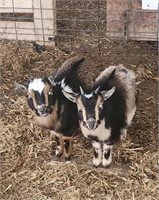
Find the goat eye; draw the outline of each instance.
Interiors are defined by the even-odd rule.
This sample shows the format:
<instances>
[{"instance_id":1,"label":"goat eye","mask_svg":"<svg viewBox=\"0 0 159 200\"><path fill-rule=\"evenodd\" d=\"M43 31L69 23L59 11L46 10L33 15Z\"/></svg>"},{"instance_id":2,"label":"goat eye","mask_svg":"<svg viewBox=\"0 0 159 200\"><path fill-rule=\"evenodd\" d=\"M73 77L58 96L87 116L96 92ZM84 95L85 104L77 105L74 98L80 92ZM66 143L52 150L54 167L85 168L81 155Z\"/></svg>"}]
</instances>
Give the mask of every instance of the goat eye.
<instances>
[{"instance_id":1,"label":"goat eye","mask_svg":"<svg viewBox=\"0 0 159 200\"><path fill-rule=\"evenodd\" d=\"M49 91L49 95L53 95L53 92L51 91Z\"/></svg>"}]
</instances>

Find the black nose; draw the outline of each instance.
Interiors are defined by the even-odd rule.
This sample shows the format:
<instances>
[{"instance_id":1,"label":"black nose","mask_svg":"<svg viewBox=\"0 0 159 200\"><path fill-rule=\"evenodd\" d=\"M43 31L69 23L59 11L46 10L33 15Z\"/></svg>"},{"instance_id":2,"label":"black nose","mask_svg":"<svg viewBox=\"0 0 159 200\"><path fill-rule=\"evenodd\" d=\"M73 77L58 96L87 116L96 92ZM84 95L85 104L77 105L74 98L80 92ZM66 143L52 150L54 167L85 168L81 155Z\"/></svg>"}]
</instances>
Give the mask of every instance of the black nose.
<instances>
[{"instance_id":1,"label":"black nose","mask_svg":"<svg viewBox=\"0 0 159 200\"><path fill-rule=\"evenodd\" d=\"M89 118L87 122L88 126L88 127L90 130L94 130L95 128L96 120L93 118Z\"/></svg>"}]
</instances>

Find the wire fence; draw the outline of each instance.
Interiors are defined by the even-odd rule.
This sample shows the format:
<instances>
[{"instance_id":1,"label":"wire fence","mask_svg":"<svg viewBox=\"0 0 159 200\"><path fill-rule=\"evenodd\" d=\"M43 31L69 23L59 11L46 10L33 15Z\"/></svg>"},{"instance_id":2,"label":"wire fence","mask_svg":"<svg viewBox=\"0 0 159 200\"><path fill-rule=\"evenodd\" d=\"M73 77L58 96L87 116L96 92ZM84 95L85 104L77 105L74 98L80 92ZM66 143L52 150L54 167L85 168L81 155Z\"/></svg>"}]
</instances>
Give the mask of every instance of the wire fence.
<instances>
[{"instance_id":1,"label":"wire fence","mask_svg":"<svg viewBox=\"0 0 159 200\"><path fill-rule=\"evenodd\" d=\"M108 50L112 47L114 42L118 43L113 51L119 52L128 51L129 49L129 45L133 40L134 48L134 53L141 49L147 51L156 51L158 46L159 32L158 28L159 10L142 9L142 1L134 0L125 0L121 1L117 0L46 0L48 1L40 0L21 0L20 4L16 3L20 1L15 0L7 1L4 0L0 2L0 37L1 39L5 38L18 40L27 40L39 42L41 41L44 45L48 42L52 41L61 48L70 50L88 49L96 48L99 52L104 49Z\"/></svg>"},{"instance_id":2,"label":"wire fence","mask_svg":"<svg viewBox=\"0 0 159 200\"><path fill-rule=\"evenodd\" d=\"M105 50L105 48L108 52L110 47L111 49L115 40L119 45L115 45L114 51L119 52L128 51L133 41L134 47L134 52L139 52L142 48L142 52L147 51L156 51L158 44L158 31L157 26L158 12L150 10L141 10L141 1L139 5L138 2L140 1L123 0L125 1L109 0L77 0L73 1L65 0L57 0L57 32L58 34L56 38L58 45L65 46L69 48L77 49L82 47L83 44L86 48L90 49L91 46L95 47L99 49L99 51Z\"/></svg>"}]
</instances>

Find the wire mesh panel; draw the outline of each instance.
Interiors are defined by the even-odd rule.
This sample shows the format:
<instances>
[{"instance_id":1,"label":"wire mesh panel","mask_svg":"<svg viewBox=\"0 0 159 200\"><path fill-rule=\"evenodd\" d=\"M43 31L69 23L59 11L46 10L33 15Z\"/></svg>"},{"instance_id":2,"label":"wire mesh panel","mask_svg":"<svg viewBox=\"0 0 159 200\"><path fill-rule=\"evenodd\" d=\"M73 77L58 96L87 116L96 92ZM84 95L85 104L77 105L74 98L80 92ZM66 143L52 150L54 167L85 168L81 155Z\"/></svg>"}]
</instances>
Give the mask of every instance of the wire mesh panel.
<instances>
[{"instance_id":1,"label":"wire mesh panel","mask_svg":"<svg viewBox=\"0 0 159 200\"><path fill-rule=\"evenodd\" d=\"M0 38L14 39L19 40L25 40L42 42L44 43L50 40L54 39L56 33L55 12L55 0L46 0L48 1L42 0L1 0L0 3Z\"/></svg>"},{"instance_id":2,"label":"wire mesh panel","mask_svg":"<svg viewBox=\"0 0 159 200\"><path fill-rule=\"evenodd\" d=\"M157 35L157 20L158 14L157 10L158 6L156 3L156 8L150 7L150 2L153 2L151 1L141 1L133 0L135 1L130 1L129 6L130 11L129 12L128 19L129 23L128 30L128 37L132 39L140 40L144 40L148 41L149 40L154 41L158 40ZM144 3L147 2L147 8L146 5L144 7ZM154 1L154 5L156 1Z\"/></svg>"},{"instance_id":3,"label":"wire mesh panel","mask_svg":"<svg viewBox=\"0 0 159 200\"><path fill-rule=\"evenodd\" d=\"M57 45L61 47L79 49L85 46L85 48L97 48L101 50L103 48L109 50L112 39L119 40L119 45L113 50L122 52L127 49L129 42L133 40L137 41L152 41L147 45L151 44L151 49L156 49L158 40L158 27L157 23L158 19L158 11L157 13L158 0L102 0L24 0L0 0L0 38L14 39L19 40L27 40L46 43L46 42L55 40ZM140 45L144 44L146 43L141 42Z\"/></svg>"},{"instance_id":4,"label":"wire mesh panel","mask_svg":"<svg viewBox=\"0 0 159 200\"><path fill-rule=\"evenodd\" d=\"M57 0L57 42L59 45L74 48L81 48L83 45L89 48L92 47L105 48L109 51L109 46L111 46L110 40L113 38L114 39L122 40L122 45L119 44L118 49L114 49L122 51L128 48L128 43L133 40L137 41L146 41L139 44L138 42L138 46L147 45L151 47L150 50L156 50L158 38L158 31L157 26L158 13L156 7L151 10L151 6L149 9L143 8L143 4L144 0L122 0L73 0L75 1L67 0ZM152 41L148 43L147 41Z\"/></svg>"},{"instance_id":5,"label":"wire mesh panel","mask_svg":"<svg viewBox=\"0 0 159 200\"><path fill-rule=\"evenodd\" d=\"M72 45L76 47L78 47L78 41L80 41L80 44L85 43L90 44L88 43L92 41L96 46L99 42L99 38L106 37L107 33L106 26L106 0L100 0L102 1L94 0L76 0L72 1L66 0L67 1L61 0L57 0L57 39L59 43L57 43L63 45L63 41L65 41L67 45Z\"/></svg>"}]
</instances>

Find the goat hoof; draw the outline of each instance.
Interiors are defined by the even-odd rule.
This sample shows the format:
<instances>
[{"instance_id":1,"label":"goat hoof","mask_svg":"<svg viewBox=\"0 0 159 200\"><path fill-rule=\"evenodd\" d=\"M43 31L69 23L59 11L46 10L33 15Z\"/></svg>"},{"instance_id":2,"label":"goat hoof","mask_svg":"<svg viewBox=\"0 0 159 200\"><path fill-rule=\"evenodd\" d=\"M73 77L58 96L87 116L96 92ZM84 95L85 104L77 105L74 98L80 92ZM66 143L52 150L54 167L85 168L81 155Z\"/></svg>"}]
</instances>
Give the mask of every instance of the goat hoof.
<instances>
[{"instance_id":1,"label":"goat hoof","mask_svg":"<svg viewBox=\"0 0 159 200\"><path fill-rule=\"evenodd\" d=\"M60 158L62 155L62 153L57 153L59 154L55 153L55 157Z\"/></svg>"},{"instance_id":2,"label":"goat hoof","mask_svg":"<svg viewBox=\"0 0 159 200\"><path fill-rule=\"evenodd\" d=\"M93 167L98 168L100 166L98 165L94 165L93 163Z\"/></svg>"},{"instance_id":3,"label":"goat hoof","mask_svg":"<svg viewBox=\"0 0 159 200\"><path fill-rule=\"evenodd\" d=\"M109 168L111 164L112 160L103 160L102 162L102 166L105 168Z\"/></svg>"},{"instance_id":4,"label":"goat hoof","mask_svg":"<svg viewBox=\"0 0 159 200\"><path fill-rule=\"evenodd\" d=\"M93 166L97 168L101 163L101 159L99 159L93 158L93 162L92 160Z\"/></svg>"},{"instance_id":5,"label":"goat hoof","mask_svg":"<svg viewBox=\"0 0 159 200\"><path fill-rule=\"evenodd\" d=\"M103 167L107 169L108 167L109 169L111 164L107 165L103 165Z\"/></svg>"}]
</instances>

